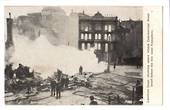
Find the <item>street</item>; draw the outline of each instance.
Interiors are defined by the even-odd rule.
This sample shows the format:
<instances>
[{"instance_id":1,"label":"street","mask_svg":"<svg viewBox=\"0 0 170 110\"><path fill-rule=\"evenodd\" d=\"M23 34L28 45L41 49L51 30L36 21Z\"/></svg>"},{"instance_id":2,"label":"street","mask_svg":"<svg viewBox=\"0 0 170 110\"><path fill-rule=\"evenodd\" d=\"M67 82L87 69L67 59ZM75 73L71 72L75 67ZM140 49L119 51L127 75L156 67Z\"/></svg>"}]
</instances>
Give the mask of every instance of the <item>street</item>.
<instances>
[{"instance_id":1,"label":"street","mask_svg":"<svg viewBox=\"0 0 170 110\"><path fill-rule=\"evenodd\" d=\"M142 79L142 69L136 69L136 67L132 66L117 66L115 70L111 67L111 72L109 73L98 73L94 74L92 78L91 77L89 81L91 86L90 88L80 86L72 89L70 90L65 90L61 92L61 99L57 99L53 96L50 96L50 91L46 91L40 92L36 95L26 98L28 99L23 99L26 101L21 100L17 102L17 104L24 104L41 105L45 105L43 104L50 105L87 105L90 103L89 96L93 95L98 103L98 104L103 105L108 104L108 96L109 96L113 99L118 95L123 102L121 103L131 103L132 91L133 88L131 87L135 86L136 80L141 79ZM14 104L14 102L15 102L16 105L16 101L12 101L8 101L6 100L6 104ZM112 104L117 104L113 102ZM10 99L8 98L10 97L6 98L5 99ZM12 99L13 100L16 98Z\"/></svg>"}]
</instances>

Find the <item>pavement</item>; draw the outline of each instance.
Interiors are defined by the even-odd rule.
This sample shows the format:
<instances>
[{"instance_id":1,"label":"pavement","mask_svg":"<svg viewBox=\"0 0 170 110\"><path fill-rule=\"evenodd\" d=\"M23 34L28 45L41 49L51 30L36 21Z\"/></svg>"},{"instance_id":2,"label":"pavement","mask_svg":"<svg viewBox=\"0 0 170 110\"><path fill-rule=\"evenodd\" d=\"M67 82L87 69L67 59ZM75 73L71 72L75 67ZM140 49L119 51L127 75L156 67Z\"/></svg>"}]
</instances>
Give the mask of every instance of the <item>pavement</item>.
<instances>
[{"instance_id":1,"label":"pavement","mask_svg":"<svg viewBox=\"0 0 170 110\"><path fill-rule=\"evenodd\" d=\"M45 92L41 93L35 97L32 97L31 100L32 100L30 104L35 105L89 105L90 102L89 97L84 97L77 95L76 95L72 93L76 91L73 90L69 90L61 92L61 97L60 99L56 99L56 97L52 96L50 96L50 92ZM100 104L106 104L101 101L96 101ZM37 96L37 100L36 98Z\"/></svg>"}]
</instances>

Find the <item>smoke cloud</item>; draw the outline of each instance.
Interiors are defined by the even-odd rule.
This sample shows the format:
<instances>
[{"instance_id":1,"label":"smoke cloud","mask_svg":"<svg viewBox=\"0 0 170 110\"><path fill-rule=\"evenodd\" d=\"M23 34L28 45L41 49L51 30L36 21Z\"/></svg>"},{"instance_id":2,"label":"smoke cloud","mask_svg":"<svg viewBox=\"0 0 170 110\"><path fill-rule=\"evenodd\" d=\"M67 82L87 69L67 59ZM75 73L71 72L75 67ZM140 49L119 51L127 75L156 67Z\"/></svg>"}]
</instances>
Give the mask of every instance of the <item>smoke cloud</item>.
<instances>
[{"instance_id":1,"label":"smoke cloud","mask_svg":"<svg viewBox=\"0 0 170 110\"><path fill-rule=\"evenodd\" d=\"M26 37L18 35L17 34L14 38L15 50L11 58L10 57L10 62L14 63L14 68L17 68L18 64L20 63L24 65L28 66L32 69L37 72L40 72L42 77L45 78L49 76L53 75L53 73L59 69L63 71L63 73L70 75L75 75L73 74L78 73L80 65L84 66L83 67L83 71L88 72L103 72L106 67L106 65L104 62L98 63L98 59L97 59L93 49L81 51L74 47L63 45L55 46L50 43L49 42L46 37L47 36L42 35L35 40L30 40Z\"/></svg>"}]
</instances>

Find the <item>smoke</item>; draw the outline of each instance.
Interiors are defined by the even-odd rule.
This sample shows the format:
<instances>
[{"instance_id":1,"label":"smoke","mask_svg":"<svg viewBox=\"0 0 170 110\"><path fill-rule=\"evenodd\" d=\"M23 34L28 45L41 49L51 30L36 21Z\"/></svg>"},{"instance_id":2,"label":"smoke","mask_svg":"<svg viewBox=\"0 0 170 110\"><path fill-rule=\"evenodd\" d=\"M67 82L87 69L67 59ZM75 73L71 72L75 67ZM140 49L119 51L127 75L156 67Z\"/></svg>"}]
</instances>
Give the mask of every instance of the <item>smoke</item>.
<instances>
[{"instance_id":1,"label":"smoke","mask_svg":"<svg viewBox=\"0 0 170 110\"><path fill-rule=\"evenodd\" d=\"M59 69L63 71L63 73L70 75L75 75L73 74L78 73L80 65L84 66L83 67L83 71L88 72L103 72L106 67L107 66L103 63L98 63L98 59L97 59L93 49L81 51L74 47L63 45L55 46L50 43L49 42L46 37L47 36L42 35L35 40L34 41L30 40L26 37L17 35L18 36L14 36L15 51L10 59L10 62L14 63L14 68L17 68L18 64L20 63L24 65L28 66L35 71L38 72L43 73L40 75L44 78L45 78L54 74L53 73Z\"/></svg>"}]
</instances>

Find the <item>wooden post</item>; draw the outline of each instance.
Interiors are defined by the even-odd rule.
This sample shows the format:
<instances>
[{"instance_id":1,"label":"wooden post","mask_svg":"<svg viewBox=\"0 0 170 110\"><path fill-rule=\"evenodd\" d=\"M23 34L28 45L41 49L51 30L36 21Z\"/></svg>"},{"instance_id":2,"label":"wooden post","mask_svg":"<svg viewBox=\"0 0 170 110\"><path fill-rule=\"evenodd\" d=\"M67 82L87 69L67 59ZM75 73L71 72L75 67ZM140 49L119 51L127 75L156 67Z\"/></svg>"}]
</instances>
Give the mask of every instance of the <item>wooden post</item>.
<instances>
[{"instance_id":1,"label":"wooden post","mask_svg":"<svg viewBox=\"0 0 170 110\"><path fill-rule=\"evenodd\" d=\"M111 39L109 37L108 50L108 61L107 72L110 72L110 48L111 44L110 46L111 42Z\"/></svg>"},{"instance_id":2,"label":"wooden post","mask_svg":"<svg viewBox=\"0 0 170 110\"><path fill-rule=\"evenodd\" d=\"M135 96L135 88L136 87L132 86L133 90L132 91L132 104L134 104Z\"/></svg>"}]
</instances>

